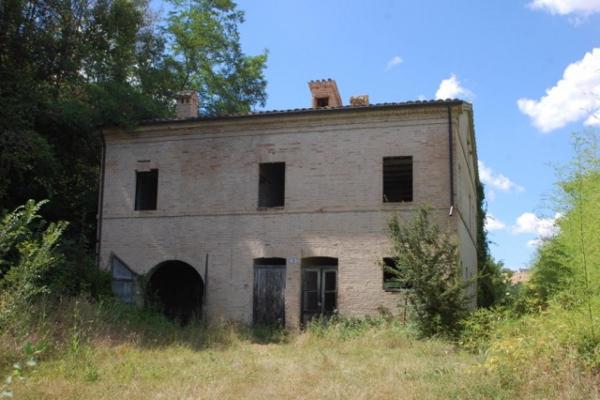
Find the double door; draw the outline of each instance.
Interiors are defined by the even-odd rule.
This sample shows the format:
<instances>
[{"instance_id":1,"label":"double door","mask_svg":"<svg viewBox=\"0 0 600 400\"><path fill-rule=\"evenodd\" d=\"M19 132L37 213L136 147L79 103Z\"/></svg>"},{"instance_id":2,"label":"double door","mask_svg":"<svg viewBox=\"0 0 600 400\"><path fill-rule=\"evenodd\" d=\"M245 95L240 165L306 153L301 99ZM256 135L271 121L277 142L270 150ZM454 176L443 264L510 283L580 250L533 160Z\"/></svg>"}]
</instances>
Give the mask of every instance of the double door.
<instances>
[{"instance_id":1,"label":"double door","mask_svg":"<svg viewBox=\"0 0 600 400\"><path fill-rule=\"evenodd\" d=\"M337 267L333 266L311 266L302 269L302 323L305 323L318 316L327 317L333 314L337 309Z\"/></svg>"}]
</instances>

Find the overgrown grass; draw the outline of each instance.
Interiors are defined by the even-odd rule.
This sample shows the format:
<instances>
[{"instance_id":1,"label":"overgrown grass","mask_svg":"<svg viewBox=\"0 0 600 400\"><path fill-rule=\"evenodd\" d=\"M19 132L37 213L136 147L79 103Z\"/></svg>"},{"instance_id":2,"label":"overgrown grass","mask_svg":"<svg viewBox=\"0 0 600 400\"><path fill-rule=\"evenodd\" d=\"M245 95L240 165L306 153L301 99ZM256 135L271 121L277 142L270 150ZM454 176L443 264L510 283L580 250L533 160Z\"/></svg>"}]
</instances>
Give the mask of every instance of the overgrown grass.
<instances>
[{"instance_id":1,"label":"overgrown grass","mask_svg":"<svg viewBox=\"0 0 600 400\"><path fill-rule=\"evenodd\" d=\"M535 386L517 378L521 371L494 372L485 362L486 355L469 353L442 339L417 340L412 332L396 320L387 318L339 319L328 324L315 322L302 332L256 329L229 323L207 327L197 323L183 328L154 313L138 310L110 301L96 303L80 299L50 305L36 304L33 319L5 330L0 338L2 374L10 374L15 361L22 362L24 380L14 379L10 389L18 399L63 399L244 398L248 399L277 398L428 399L599 398L594 375L582 373L566 360L557 360L557 365L565 366L554 370L535 370L537 375L526 377L536 381ZM23 350L27 343L44 351L36 357L37 365L29 367L24 363L28 356ZM524 368L536 366L537 358L526 360Z\"/></svg>"}]
</instances>

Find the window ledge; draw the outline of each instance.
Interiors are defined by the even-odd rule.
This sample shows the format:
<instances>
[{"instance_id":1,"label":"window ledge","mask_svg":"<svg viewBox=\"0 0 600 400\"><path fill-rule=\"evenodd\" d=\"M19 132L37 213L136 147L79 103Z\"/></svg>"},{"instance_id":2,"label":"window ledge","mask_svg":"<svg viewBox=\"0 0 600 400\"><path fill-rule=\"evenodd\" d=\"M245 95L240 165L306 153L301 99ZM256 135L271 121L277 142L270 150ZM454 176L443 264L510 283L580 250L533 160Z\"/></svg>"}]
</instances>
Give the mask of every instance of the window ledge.
<instances>
[{"instance_id":1,"label":"window ledge","mask_svg":"<svg viewBox=\"0 0 600 400\"><path fill-rule=\"evenodd\" d=\"M257 207L257 211L265 212L266 211L281 211L285 209L285 206L277 206L273 207Z\"/></svg>"},{"instance_id":2,"label":"window ledge","mask_svg":"<svg viewBox=\"0 0 600 400\"><path fill-rule=\"evenodd\" d=\"M398 293L405 293L409 291L409 289L399 288L385 288L383 289L385 292Z\"/></svg>"},{"instance_id":3,"label":"window ledge","mask_svg":"<svg viewBox=\"0 0 600 400\"><path fill-rule=\"evenodd\" d=\"M382 202L382 208L385 209L409 208L414 207L416 203L414 202Z\"/></svg>"}]
</instances>

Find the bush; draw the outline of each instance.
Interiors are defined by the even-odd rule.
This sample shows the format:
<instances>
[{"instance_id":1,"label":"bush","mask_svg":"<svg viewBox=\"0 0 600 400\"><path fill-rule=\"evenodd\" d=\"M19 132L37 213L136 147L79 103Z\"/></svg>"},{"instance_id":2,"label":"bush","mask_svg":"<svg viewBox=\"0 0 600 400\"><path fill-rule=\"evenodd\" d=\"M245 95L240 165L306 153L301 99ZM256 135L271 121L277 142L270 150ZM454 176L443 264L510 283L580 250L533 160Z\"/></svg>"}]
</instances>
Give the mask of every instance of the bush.
<instances>
[{"instance_id":1,"label":"bush","mask_svg":"<svg viewBox=\"0 0 600 400\"><path fill-rule=\"evenodd\" d=\"M458 342L460 346L471 352L482 353L488 349L491 341L494 338L496 329L509 318L509 314L505 308L479 308L465 318L461 322L461 332Z\"/></svg>"},{"instance_id":2,"label":"bush","mask_svg":"<svg viewBox=\"0 0 600 400\"><path fill-rule=\"evenodd\" d=\"M67 225L65 222L52 223L45 227L38 214L39 209L45 202L35 202L31 200L24 205L7 214L0 222L0 252L2 271L0 278L0 327L4 327L10 319L24 309L40 295L49 291L45 281L47 274L61 262L62 256L57 250L60 237Z\"/></svg>"},{"instance_id":3,"label":"bush","mask_svg":"<svg viewBox=\"0 0 600 400\"><path fill-rule=\"evenodd\" d=\"M395 267L384 267L401 286L410 288L406 292L414 314L416 326L422 336L446 335L453 336L459 332L459 322L465 314L467 307L467 299L464 294L466 288L459 262L457 245L446 234L442 233L437 225L430 223L427 209L421 207L413 220L401 225L395 216L388 222Z\"/></svg>"}]
</instances>

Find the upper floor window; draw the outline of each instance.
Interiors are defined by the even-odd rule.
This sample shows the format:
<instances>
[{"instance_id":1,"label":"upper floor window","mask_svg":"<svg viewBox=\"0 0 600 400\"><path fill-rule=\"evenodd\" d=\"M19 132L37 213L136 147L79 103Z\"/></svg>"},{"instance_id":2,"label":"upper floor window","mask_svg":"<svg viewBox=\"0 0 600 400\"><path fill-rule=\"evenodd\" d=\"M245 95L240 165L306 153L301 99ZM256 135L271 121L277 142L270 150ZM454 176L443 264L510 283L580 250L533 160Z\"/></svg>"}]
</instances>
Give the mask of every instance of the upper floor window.
<instances>
[{"instance_id":1,"label":"upper floor window","mask_svg":"<svg viewBox=\"0 0 600 400\"><path fill-rule=\"evenodd\" d=\"M156 210L157 206L157 196L158 174L158 169L153 169L149 171L136 171L136 182L135 205L135 210Z\"/></svg>"},{"instance_id":2,"label":"upper floor window","mask_svg":"<svg viewBox=\"0 0 600 400\"><path fill-rule=\"evenodd\" d=\"M403 156L399 157L383 157L383 202L409 202L413 201L413 161L412 156Z\"/></svg>"},{"instance_id":3,"label":"upper floor window","mask_svg":"<svg viewBox=\"0 0 600 400\"><path fill-rule=\"evenodd\" d=\"M261 163L259 166L259 195L258 206L261 208L284 207L285 190L285 162L274 162L272 163Z\"/></svg>"}]
</instances>

